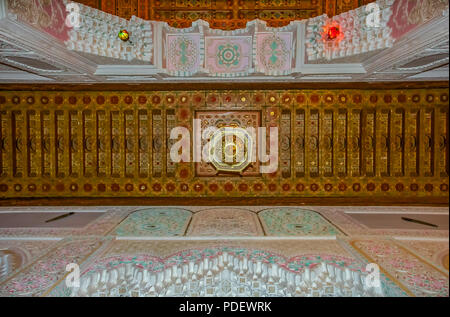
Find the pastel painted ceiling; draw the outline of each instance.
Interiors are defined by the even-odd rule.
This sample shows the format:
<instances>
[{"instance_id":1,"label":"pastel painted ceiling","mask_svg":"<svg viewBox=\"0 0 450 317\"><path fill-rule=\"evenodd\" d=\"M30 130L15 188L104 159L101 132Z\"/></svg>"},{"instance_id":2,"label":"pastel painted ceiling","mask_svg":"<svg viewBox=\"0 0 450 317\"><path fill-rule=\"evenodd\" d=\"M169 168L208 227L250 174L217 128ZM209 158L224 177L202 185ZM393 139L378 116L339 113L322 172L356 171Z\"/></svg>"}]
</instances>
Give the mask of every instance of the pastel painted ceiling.
<instances>
[{"instance_id":1,"label":"pastel painted ceiling","mask_svg":"<svg viewBox=\"0 0 450 317\"><path fill-rule=\"evenodd\" d=\"M421 219L439 215L444 219L436 224L448 223L448 207L332 207L328 206L278 207L253 206L233 207L129 207L33 207L25 210L19 207L0 208L0 213L15 213L17 218L24 218L24 211L47 217L69 212L73 213L64 225L58 222L51 223L53 227L5 227L0 222L0 296L10 297L33 296L65 297L74 296L140 296L221 296L272 297L277 296L298 297L323 296L448 297L448 228L433 228L422 225L414 229L407 223L387 229L369 226L352 216L357 213L367 216L389 215L398 219L407 216ZM78 263L80 270L80 286L75 287L66 281L68 263ZM380 285L365 283L370 272L369 263L379 269ZM79 227L73 227L70 223L75 217L86 218L94 212L101 215Z\"/></svg>"},{"instance_id":2,"label":"pastel painted ceiling","mask_svg":"<svg viewBox=\"0 0 450 317\"><path fill-rule=\"evenodd\" d=\"M0 63L34 75L28 81L36 80L36 76L42 80L70 82L106 82L117 81L160 82L181 80L192 81L212 80L217 81L235 80L260 81L329 81L448 80L448 4L446 0L381 0L363 5L363 1L328 1L282 2L259 2L252 7L248 1L173 1L172 9L166 12L167 1L86 1L90 6L64 0L41 1L2 0L0 22L4 31L0 35ZM1 72L0 81L10 78L14 81L27 81L27 77L8 69ZM230 23L221 26L220 7L227 7L232 16L225 19ZM124 41L118 38L119 30L127 30L130 40ZM239 24L234 25L235 17L239 18Z\"/></svg>"}]
</instances>

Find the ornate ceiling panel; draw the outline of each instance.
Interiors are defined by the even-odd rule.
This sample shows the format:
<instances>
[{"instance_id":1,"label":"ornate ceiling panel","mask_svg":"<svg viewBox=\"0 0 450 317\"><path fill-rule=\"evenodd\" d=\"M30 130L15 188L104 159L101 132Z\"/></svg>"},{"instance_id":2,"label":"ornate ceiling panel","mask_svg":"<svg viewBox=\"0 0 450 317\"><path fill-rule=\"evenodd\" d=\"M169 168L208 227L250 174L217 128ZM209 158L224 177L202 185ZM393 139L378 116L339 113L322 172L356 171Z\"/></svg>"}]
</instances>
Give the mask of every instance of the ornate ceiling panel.
<instances>
[{"instance_id":1,"label":"ornate ceiling panel","mask_svg":"<svg viewBox=\"0 0 450 317\"><path fill-rule=\"evenodd\" d=\"M0 93L0 197L189 197L360 197L375 201L386 198L435 198L448 199L448 89L365 90L244 90L224 91L208 90L136 92L108 91L8 91ZM170 150L174 141L169 139L173 127L183 127L191 131L198 114L209 118L204 127L212 125L219 128L230 118L240 129L255 126L266 127L268 145L278 147L278 155L274 158L269 149L265 150L277 165L262 164L261 143L257 142L257 160L266 171L258 174L248 172L256 165L251 164L244 170L223 175L217 165L207 164L200 170L197 162L176 162L171 159ZM278 128L278 136L273 135L269 128Z\"/></svg>"},{"instance_id":2,"label":"ornate ceiling panel","mask_svg":"<svg viewBox=\"0 0 450 317\"><path fill-rule=\"evenodd\" d=\"M0 228L0 295L5 296L172 296L176 295L201 296L239 295L244 296L427 296L448 296L448 231L442 228L406 230L397 229L383 230L372 229L347 214L355 211L382 214L393 211L400 217L409 213L430 214L448 214L448 208L406 207L309 207L305 209L286 207L269 208L256 205L245 209L235 207L209 208L191 206L184 209L162 206L138 210L134 207L96 207L103 215L82 228ZM80 265L81 281L80 287L72 288L67 281L66 263L76 263ZM369 263L377 263L381 274L379 286L365 284ZM81 212L80 207L59 207L59 211ZM43 207L31 207L28 211L41 211ZM233 236L218 237L222 232ZM188 223L192 213L194 220Z\"/></svg>"},{"instance_id":3,"label":"ornate ceiling panel","mask_svg":"<svg viewBox=\"0 0 450 317\"><path fill-rule=\"evenodd\" d=\"M0 62L40 76L43 80L73 82L105 82L112 81L167 82L215 80L226 81L322 81L331 80L346 81L415 80L419 78L448 79L447 74L436 69L448 62L448 41L448 0L410 1L404 12L400 8L405 4L404 0L381 0L347 11L347 5L359 5L361 1L335 2L320 1L314 4L321 8L335 5L339 10L301 20L293 14L291 19L281 26L271 27L273 21L254 15L244 19L239 28L229 31L220 30L213 24L222 20L193 19L187 28L172 27L152 16L143 19L135 15L128 19L96 9L104 4L97 0L95 7L59 0L45 1L5 0L8 4L0 13L0 25L5 31L0 36ZM250 2L230 2L229 7L250 8L263 7L274 12L280 7L304 6L307 1L272 1ZM191 10L204 6L218 7L216 2L191 2ZM10 73L0 72L0 80L17 81L23 77L12 78ZM129 41L118 39L118 32L124 29L128 31ZM183 1L171 3L173 8L183 7ZM138 2L126 1L121 8ZM114 6L120 2L109 1ZM37 64L37 59L46 62Z\"/></svg>"},{"instance_id":4,"label":"ornate ceiling panel","mask_svg":"<svg viewBox=\"0 0 450 317\"><path fill-rule=\"evenodd\" d=\"M356 8L374 1L370 0L268 0L261 1L245 0L130 0L79 0L76 1L126 19L130 19L134 15L142 19L168 22L170 26L181 28L189 27L194 20L202 19L209 22L211 27L226 30L244 28L247 22L256 19L267 21L269 26L277 27L284 26L295 20L306 19L324 14L331 16Z\"/></svg>"}]
</instances>

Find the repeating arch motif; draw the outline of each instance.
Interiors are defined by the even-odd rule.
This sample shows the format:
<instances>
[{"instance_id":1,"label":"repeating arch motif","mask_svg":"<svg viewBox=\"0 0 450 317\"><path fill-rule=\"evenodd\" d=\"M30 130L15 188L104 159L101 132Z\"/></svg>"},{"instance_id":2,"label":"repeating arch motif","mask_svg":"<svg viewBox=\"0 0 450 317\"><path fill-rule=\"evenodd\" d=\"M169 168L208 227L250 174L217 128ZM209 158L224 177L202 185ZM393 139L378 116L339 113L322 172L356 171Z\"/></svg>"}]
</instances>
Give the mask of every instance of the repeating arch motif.
<instances>
[{"instance_id":1,"label":"repeating arch motif","mask_svg":"<svg viewBox=\"0 0 450 317\"><path fill-rule=\"evenodd\" d=\"M340 231L335 226L329 222L321 215L318 212L296 208L290 208L281 207L262 210L259 214L262 224L267 235L274 236L326 236L341 235Z\"/></svg>"},{"instance_id":2,"label":"repeating arch motif","mask_svg":"<svg viewBox=\"0 0 450 317\"><path fill-rule=\"evenodd\" d=\"M94 263L82 276L80 288L74 289L70 296L381 296L394 293L402 295L398 289L387 289L385 282L378 288L368 286L365 282L366 274L361 268L361 264L350 258L320 254L310 254L288 258L265 251L223 247L225 248L193 249L179 252L166 258L161 258L145 254L129 256L115 256L104 258Z\"/></svg>"},{"instance_id":3,"label":"repeating arch motif","mask_svg":"<svg viewBox=\"0 0 450 317\"><path fill-rule=\"evenodd\" d=\"M192 214L189 210L176 208L160 207L162 208L154 208L139 210L132 213L115 229L114 234L118 236L182 236L185 232Z\"/></svg>"},{"instance_id":4,"label":"repeating arch motif","mask_svg":"<svg viewBox=\"0 0 450 317\"><path fill-rule=\"evenodd\" d=\"M188 230L188 235L193 236L260 236L264 234L256 214L248 210L235 208L213 208L200 211L195 214Z\"/></svg>"}]
</instances>

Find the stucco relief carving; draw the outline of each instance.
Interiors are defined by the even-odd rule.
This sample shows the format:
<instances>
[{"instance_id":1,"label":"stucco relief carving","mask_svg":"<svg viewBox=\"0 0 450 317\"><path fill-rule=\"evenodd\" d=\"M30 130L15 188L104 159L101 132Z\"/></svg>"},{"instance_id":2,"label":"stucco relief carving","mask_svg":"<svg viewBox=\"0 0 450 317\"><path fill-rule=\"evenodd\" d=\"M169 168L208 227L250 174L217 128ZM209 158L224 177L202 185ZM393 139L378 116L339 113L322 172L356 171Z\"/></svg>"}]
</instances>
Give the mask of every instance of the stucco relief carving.
<instances>
[{"instance_id":1,"label":"stucco relief carving","mask_svg":"<svg viewBox=\"0 0 450 317\"><path fill-rule=\"evenodd\" d=\"M46 32L61 40L66 40L68 28L65 24L66 14L65 1L57 0L8 0L8 8L10 12L15 14L20 20Z\"/></svg>"},{"instance_id":2,"label":"stucco relief carving","mask_svg":"<svg viewBox=\"0 0 450 317\"><path fill-rule=\"evenodd\" d=\"M215 209L211 209L202 211L194 214L192 222L188 230L188 235L193 236L254 236L263 235L263 232L257 216L253 212L241 209L230 209L219 208Z\"/></svg>"}]
</instances>

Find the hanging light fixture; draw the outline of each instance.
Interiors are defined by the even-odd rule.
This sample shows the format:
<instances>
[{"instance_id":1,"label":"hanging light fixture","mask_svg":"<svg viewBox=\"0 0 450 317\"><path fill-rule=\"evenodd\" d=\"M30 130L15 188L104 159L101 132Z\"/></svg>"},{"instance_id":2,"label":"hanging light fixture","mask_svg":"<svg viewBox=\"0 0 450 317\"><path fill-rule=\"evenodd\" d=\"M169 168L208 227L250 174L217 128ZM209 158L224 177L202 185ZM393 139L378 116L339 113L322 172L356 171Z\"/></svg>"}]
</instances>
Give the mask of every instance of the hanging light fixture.
<instances>
[{"instance_id":1,"label":"hanging light fixture","mask_svg":"<svg viewBox=\"0 0 450 317\"><path fill-rule=\"evenodd\" d=\"M125 42L129 41L129 32L127 30L123 29L118 33L119 40L120 39Z\"/></svg>"},{"instance_id":2,"label":"hanging light fixture","mask_svg":"<svg viewBox=\"0 0 450 317\"><path fill-rule=\"evenodd\" d=\"M340 33L340 30L338 26L332 26L328 28L327 33L327 39L329 40L333 40L339 37Z\"/></svg>"}]
</instances>

